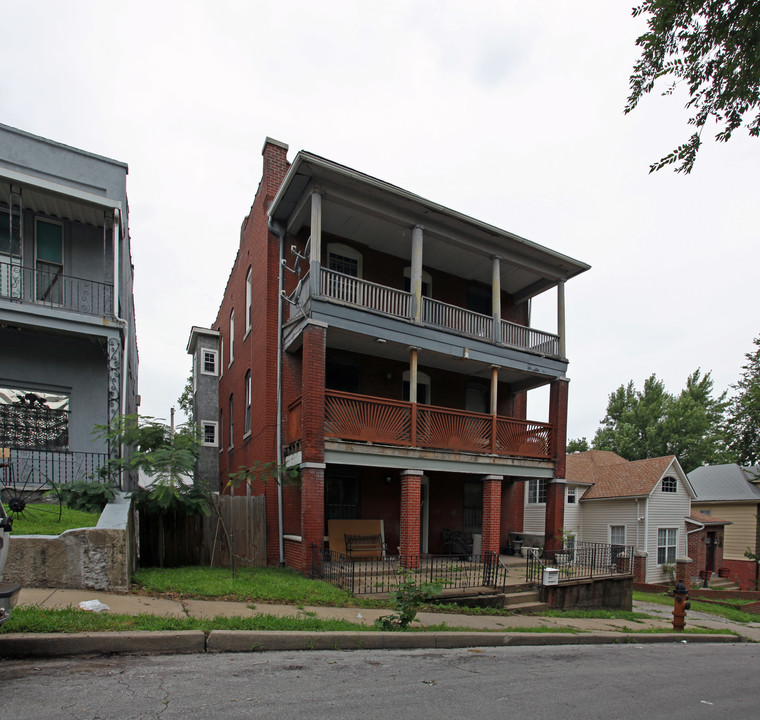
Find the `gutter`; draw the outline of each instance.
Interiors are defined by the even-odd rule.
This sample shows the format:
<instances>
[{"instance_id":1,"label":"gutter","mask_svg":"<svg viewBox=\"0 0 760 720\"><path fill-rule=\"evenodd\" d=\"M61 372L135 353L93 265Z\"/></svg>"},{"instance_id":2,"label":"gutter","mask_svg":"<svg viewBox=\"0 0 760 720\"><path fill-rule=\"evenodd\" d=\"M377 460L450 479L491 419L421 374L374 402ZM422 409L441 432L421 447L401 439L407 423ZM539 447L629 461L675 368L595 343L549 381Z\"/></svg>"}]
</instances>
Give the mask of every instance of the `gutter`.
<instances>
[{"instance_id":1,"label":"gutter","mask_svg":"<svg viewBox=\"0 0 760 720\"><path fill-rule=\"evenodd\" d=\"M120 248L119 240L121 223L121 216L119 208L114 208L113 225L112 229L113 237L114 264L113 311L114 318L121 327L123 334L122 363L121 364L122 384L120 398L120 414L123 419L125 415L127 380L129 328L127 321L119 316ZM120 489L124 492L124 471L123 466L120 470ZM121 458L124 459L125 445L122 441L119 449Z\"/></svg>"},{"instance_id":2,"label":"gutter","mask_svg":"<svg viewBox=\"0 0 760 720\"><path fill-rule=\"evenodd\" d=\"M285 230L280 223L272 221L271 216L268 221L268 230L279 237L278 278L277 356L276 373L276 447L277 469L278 517L279 562L282 567L285 563L284 550L284 530L283 507L282 472L283 459L282 454L282 345L283 341L282 324L282 315L283 271Z\"/></svg>"}]
</instances>

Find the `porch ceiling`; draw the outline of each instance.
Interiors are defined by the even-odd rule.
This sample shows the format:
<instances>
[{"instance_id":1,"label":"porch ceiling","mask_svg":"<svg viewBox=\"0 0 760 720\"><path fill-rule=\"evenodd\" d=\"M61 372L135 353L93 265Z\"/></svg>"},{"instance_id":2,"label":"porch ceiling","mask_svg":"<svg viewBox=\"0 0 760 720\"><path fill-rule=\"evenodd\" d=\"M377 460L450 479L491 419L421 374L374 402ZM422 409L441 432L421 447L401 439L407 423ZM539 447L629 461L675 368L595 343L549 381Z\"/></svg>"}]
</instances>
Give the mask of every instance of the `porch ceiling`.
<instances>
[{"instance_id":1,"label":"porch ceiling","mask_svg":"<svg viewBox=\"0 0 760 720\"><path fill-rule=\"evenodd\" d=\"M347 238L409 261L411 256L411 231L416 224L424 227L423 265L455 276L491 285L492 256L501 256L501 282L503 290L524 300L555 286L560 279L568 279L588 269L586 264L555 252L518 236L431 202L397 187L311 154L302 152L296 157L270 211L272 218L286 225L289 232L294 234L310 223L310 206L307 195L315 185L322 194L322 231Z\"/></svg>"}]
</instances>

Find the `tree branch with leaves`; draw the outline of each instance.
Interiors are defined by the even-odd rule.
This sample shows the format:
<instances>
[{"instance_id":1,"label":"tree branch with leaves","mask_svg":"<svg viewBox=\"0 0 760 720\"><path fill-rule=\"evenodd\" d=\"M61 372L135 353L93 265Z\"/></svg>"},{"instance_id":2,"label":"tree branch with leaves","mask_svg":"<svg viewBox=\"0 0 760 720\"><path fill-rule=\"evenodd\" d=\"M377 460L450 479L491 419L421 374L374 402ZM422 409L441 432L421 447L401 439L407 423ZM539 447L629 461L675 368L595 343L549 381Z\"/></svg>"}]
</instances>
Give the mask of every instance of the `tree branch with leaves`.
<instances>
[{"instance_id":1,"label":"tree branch with leaves","mask_svg":"<svg viewBox=\"0 0 760 720\"><path fill-rule=\"evenodd\" d=\"M702 133L708 121L713 120L719 128L715 140L725 143L739 127L745 124L750 136L757 137L760 133L760 3L756 0L647 0L633 9L633 17L647 16L647 31L638 38L636 44L643 49L629 80L630 93L624 110L626 114L636 108L643 96L651 92L659 81L667 82L662 95L672 95L681 83L687 86L689 97L685 107L692 113L687 123L695 129L689 139L650 167L650 173L676 163L676 172L691 173L702 142Z\"/></svg>"}]
</instances>

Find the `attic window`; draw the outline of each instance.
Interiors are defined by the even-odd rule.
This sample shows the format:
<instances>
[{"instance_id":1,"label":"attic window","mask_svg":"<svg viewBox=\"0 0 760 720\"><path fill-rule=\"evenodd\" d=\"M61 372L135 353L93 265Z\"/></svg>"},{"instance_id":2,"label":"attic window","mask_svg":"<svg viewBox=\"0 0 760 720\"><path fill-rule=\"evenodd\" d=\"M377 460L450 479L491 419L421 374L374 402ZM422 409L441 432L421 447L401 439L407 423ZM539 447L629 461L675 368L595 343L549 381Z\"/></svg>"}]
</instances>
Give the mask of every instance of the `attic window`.
<instances>
[{"instance_id":1,"label":"attic window","mask_svg":"<svg viewBox=\"0 0 760 720\"><path fill-rule=\"evenodd\" d=\"M670 477L665 477L662 481L662 492L671 493L677 493L677 482L676 478Z\"/></svg>"}]
</instances>

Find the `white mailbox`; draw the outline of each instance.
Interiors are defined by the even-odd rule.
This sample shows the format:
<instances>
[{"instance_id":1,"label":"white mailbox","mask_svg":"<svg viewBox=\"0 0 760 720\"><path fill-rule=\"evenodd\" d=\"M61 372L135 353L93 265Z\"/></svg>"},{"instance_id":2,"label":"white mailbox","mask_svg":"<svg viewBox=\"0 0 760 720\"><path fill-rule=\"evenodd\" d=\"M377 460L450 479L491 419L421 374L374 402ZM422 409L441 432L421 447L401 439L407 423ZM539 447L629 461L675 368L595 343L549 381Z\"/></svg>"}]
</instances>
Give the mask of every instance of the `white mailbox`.
<instances>
[{"instance_id":1,"label":"white mailbox","mask_svg":"<svg viewBox=\"0 0 760 720\"><path fill-rule=\"evenodd\" d=\"M543 571L543 586L551 586L558 585L559 577L559 570L556 568L545 567Z\"/></svg>"}]
</instances>

